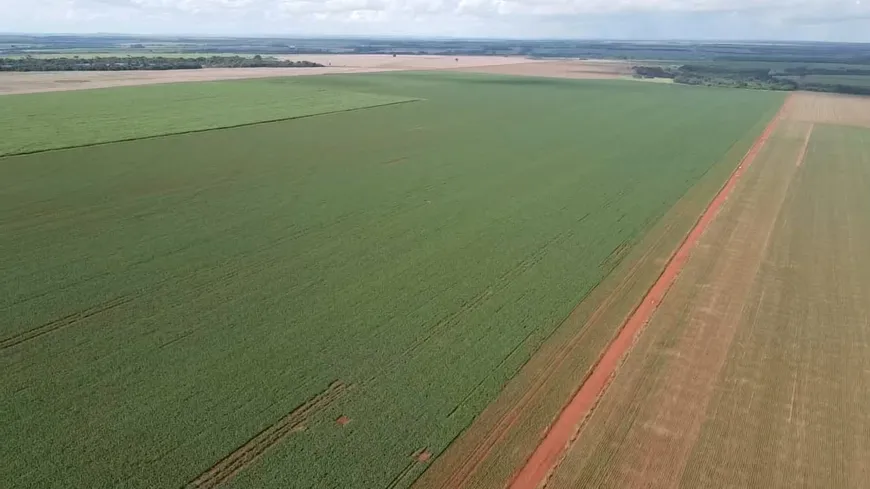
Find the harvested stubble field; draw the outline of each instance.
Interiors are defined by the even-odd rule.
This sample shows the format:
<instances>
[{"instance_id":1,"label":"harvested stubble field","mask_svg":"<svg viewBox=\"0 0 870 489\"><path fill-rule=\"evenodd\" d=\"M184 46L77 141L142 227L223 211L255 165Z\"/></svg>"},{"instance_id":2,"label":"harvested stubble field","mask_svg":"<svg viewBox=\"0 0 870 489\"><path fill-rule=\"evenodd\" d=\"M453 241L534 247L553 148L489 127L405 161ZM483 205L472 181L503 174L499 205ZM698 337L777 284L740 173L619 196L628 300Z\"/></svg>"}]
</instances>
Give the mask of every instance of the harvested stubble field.
<instances>
[{"instance_id":1,"label":"harvested stubble field","mask_svg":"<svg viewBox=\"0 0 870 489\"><path fill-rule=\"evenodd\" d=\"M854 115L870 109L870 100L798 93L790 100L776 129L722 211L706 233L677 280L548 483L546 488L590 487L711 488L870 488L870 417L864 407L870 402L870 258L864 250L870 233L867 211L870 205L870 127L858 127Z\"/></svg>"},{"instance_id":2,"label":"harvested stubble field","mask_svg":"<svg viewBox=\"0 0 870 489\"><path fill-rule=\"evenodd\" d=\"M777 94L641 84L456 74L410 73L280 79L232 84L234 89L299 100L318 90L417 101L262 124L0 158L0 265L6 278L0 286L0 479L4 487L371 487L407 487L483 409L549 336L577 333L557 326L612 270L621 268L650 230L673 243L685 229L691 212L737 161L781 101ZM125 139L139 117L149 129L155 106L136 111L128 105L97 106L95 131ZM587 369L617 324L596 328L588 354L578 361ZM87 92L64 92L59 107L81 107ZM661 263L663 247L658 252L638 276L647 281ZM165 85L165 100L182 100L185 85ZM71 112L35 117L74 118ZM660 224L667 213L677 226Z\"/></svg>"}]
</instances>

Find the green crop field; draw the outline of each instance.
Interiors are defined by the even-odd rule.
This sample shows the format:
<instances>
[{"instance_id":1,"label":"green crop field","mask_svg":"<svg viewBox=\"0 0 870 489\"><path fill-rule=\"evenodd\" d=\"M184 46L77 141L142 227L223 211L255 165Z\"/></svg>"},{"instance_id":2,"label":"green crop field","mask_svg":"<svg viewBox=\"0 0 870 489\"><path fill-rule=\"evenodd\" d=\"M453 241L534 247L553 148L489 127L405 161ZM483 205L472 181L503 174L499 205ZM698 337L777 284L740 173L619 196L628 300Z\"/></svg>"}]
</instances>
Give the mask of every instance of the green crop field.
<instances>
[{"instance_id":1,"label":"green crop field","mask_svg":"<svg viewBox=\"0 0 870 489\"><path fill-rule=\"evenodd\" d=\"M354 100L417 101L269 123L0 158L0 379L0 487L13 488L293 487L354 488L405 487L467 426L577 304L684 193L777 110L782 94L614 81L578 81L436 73L407 73L297 78L0 97L4 130L13 132L19 148L45 148L45 131L22 131L8 108L34 114L25 124L46 128L72 120L92 124L113 137L162 133L161 110L185 119L176 129L239 123L240 100L299 100L314 94L356 94ZM232 92L180 110L171 100L203 89ZM125 110L96 101L109 92Z\"/></svg>"},{"instance_id":2,"label":"green crop field","mask_svg":"<svg viewBox=\"0 0 870 489\"><path fill-rule=\"evenodd\" d=\"M239 125L265 121L287 119L408 101L412 98L331 90L316 86L298 85L291 90L265 80L246 80L116 88L68 92L58 92L0 97L0 125L3 129L3 136L0 140L0 156L21 153Z\"/></svg>"}]
</instances>

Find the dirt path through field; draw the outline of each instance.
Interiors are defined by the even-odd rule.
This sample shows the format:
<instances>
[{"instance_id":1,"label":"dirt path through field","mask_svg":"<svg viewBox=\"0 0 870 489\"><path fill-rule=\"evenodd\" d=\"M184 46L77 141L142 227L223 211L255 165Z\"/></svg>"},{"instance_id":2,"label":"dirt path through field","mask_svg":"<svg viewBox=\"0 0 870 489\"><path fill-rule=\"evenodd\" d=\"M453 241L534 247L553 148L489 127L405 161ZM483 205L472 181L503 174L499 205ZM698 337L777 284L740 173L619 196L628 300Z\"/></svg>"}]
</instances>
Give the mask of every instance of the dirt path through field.
<instances>
[{"instance_id":1,"label":"dirt path through field","mask_svg":"<svg viewBox=\"0 0 870 489\"><path fill-rule=\"evenodd\" d=\"M747 167L752 164L759 152L778 124L783 113L781 109L710 204L695 226L678 249L642 302L625 324L616 339L608 347L604 354L589 376L552 426L541 444L518 474L510 486L515 489L534 489L543 485L564 456L568 446L574 439L583 422L593 410L598 400L607 387L625 355L630 349L637 336L653 314L671 286L702 235L719 211Z\"/></svg>"}]
</instances>

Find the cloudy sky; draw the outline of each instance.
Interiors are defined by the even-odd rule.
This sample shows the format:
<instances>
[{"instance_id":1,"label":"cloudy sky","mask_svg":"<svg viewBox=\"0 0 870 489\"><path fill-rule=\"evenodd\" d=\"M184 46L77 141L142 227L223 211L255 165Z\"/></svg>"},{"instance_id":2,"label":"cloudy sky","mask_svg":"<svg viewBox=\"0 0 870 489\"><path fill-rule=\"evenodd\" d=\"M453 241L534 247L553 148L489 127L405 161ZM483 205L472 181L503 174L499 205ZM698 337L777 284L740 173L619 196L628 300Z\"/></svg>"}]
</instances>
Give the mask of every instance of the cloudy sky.
<instances>
[{"instance_id":1,"label":"cloudy sky","mask_svg":"<svg viewBox=\"0 0 870 489\"><path fill-rule=\"evenodd\" d=\"M0 32L29 32L252 35L389 35L529 38L714 39L870 41L870 0L0 0Z\"/></svg>"}]
</instances>

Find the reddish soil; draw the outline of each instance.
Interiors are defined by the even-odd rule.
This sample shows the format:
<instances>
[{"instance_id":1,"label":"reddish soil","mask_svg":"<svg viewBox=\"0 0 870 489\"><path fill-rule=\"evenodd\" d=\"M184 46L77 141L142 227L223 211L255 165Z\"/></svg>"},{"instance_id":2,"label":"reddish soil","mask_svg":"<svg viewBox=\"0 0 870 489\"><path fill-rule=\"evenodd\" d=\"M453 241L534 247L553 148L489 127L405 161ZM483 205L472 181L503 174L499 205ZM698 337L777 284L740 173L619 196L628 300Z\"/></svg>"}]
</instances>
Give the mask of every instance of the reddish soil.
<instances>
[{"instance_id":1,"label":"reddish soil","mask_svg":"<svg viewBox=\"0 0 870 489\"><path fill-rule=\"evenodd\" d=\"M432 453L425 449L419 453L416 458L417 461L423 463L427 462L431 459Z\"/></svg>"},{"instance_id":2,"label":"reddish soil","mask_svg":"<svg viewBox=\"0 0 870 489\"><path fill-rule=\"evenodd\" d=\"M336 423L342 426L344 426L348 424L352 420L346 416L343 415L336 419Z\"/></svg>"},{"instance_id":3,"label":"reddish soil","mask_svg":"<svg viewBox=\"0 0 870 489\"><path fill-rule=\"evenodd\" d=\"M544 439L523 467L516 475L510 485L511 489L536 489L545 484L550 475L563 458L567 448L577 436L582 423L590 414L612 379L623 359L675 280L701 236L716 216L745 170L755 159L760 150L775 129L791 99L790 97L750 149L728 180L716 195L665 267L661 275L623 326L619 333L593 368L592 372L550 428Z\"/></svg>"}]
</instances>

